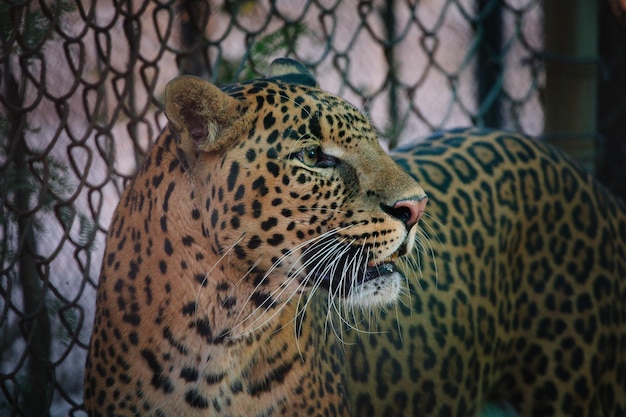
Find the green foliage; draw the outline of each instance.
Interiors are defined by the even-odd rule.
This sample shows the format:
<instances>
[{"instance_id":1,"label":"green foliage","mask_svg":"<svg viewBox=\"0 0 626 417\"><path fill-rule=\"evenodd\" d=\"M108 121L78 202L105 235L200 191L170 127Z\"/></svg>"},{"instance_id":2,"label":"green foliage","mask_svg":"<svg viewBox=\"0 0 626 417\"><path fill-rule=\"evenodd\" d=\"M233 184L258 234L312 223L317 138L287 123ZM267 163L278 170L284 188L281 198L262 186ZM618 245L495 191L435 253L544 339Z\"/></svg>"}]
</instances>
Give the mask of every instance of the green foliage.
<instances>
[{"instance_id":1,"label":"green foliage","mask_svg":"<svg viewBox=\"0 0 626 417\"><path fill-rule=\"evenodd\" d=\"M238 80L248 80L258 77L258 72L254 69L259 69L263 70L269 67L270 61L277 56L286 56L297 49L297 40L308 34L308 30L305 24L301 22L290 23L264 36L253 44L242 58L236 61L222 60L217 70L218 72L215 81L218 84L227 84Z\"/></svg>"},{"instance_id":2,"label":"green foliage","mask_svg":"<svg viewBox=\"0 0 626 417\"><path fill-rule=\"evenodd\" d=\"M75 308L68 308L62 301L55 299L50 299L47 304L50 316L58 316L62 324L62 325L58 327L54 338L60 342L64 346L69 346L77 332L81 332L83 329L80 325L80 316ZM82 339L87 337L83 334Z\"/></svg>"},{"instance_id":3,"label":"green foliage","mask_svg":"<svg viewBox=\"0 0 626 417\"><path fill-rule=\"evenodd\" d=\"M252 43L240 60L223 60L219 63L214 81L218 84L226 84L238 80L245 80L257 78L260 70L262 71L268 68L271 60L278 56L288 56L297 50L298 40L311 33L303 21L286 23L281 27L262 36L258 39L253 38ZM235 18L253 12L259 3L254 0L227 1L221 11Z\"/></svg>"},{"instance_id":4,"label":"green foliage","mask_svg":"<svg viewBox=\"0 0 626 417\"><path fill-rule=\"evenodd\" d=\"M250 68L243 73L243 78L247 79L253 78L257 75L251 70L254 68L265 68L269 67L270 59L279 55L286 56L297 50L297 42L300 37L307 34L308 30L305 24L301 22L289 23L282 27L264 36L254 43L248 51L248 58L251 63Z\"/></svg>"},{"instance_id":5,"label":"green foliage","mask_svg":"<svg viewBox=\"0 0 626 417\"><path fill-rule=\"evenodd\" d=\"M21 39L21 46L12 42L10 53L19 54L23 53L23 50L30 51L40 49L43 44L54 35L53 26L61 15L75 10L76 6L73 2L61 0L49 5L49 11L53 14L54 20L47 16L38 8L29 7L31 2L25 2L21 4L8 2L0 2L0 39L4 48L19 32Z\"/></svg>"},{"instance_id":6,"label":"green foliage","mask_svg":"<svg viewBox=\"0 0 626 417\"><path fill-rule=\"evenodd\" d=\"M3 198L3 207L0 211L0 225L7 227L9 223L17 221L17 214L16 202L18 194L22 194L28 200L28 209L36 212L31 218L34 229L39 232L45 232L45 217L55 214L64 230L69 230L77 220L78 226L79 245L91 251L96 231L96 227L88 217L78 212L75 206L62 203L68 199L68 191L75 189L75 185L72 183L69 171L66 164L48 155L29 165L30 169L17 167L13 161L7 161L2 169L4 174L0 177L0 194ZM0 161L7 159L8 146L5 135L0 135ZM6 247L10 242L4 240L0 246L0 253L8 254L12 251ZM43 151L35 150L27 153L34 155L39 159ZM7 121L0 117L0 127Z\"/></svg>"}]
</instances>

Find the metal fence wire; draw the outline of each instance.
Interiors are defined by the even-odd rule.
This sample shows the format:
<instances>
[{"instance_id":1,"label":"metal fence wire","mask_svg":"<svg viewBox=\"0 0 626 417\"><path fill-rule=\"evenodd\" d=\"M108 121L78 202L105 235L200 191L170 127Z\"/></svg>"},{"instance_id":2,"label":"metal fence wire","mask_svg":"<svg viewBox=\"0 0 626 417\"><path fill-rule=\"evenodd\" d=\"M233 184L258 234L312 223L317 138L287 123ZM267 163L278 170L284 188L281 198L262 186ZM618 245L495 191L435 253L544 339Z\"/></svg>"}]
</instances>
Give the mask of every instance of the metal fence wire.
<instances>
[{"instance_id":1,"label":"metal fence wire","mask_svg":"<svg viewBox=\"0 0 626 417\"><path fill-rule=\"evenodd\" d=\"M546 80L544 45L544 8L540 0L455 0L427 2L392 0L365 1L349 0L246 0L236 1L198 0L6 0L0 3L0 400L0 415L35 416L82 415L82 373L94 314L95 294L107 228L126 181L131 178L151 143L165 123L160 103L166 82L180 73L196 74L219 84L262 75L273 58L287 55L301 61L315 72L322 87L343 96L369 114L389 149L435 130L472 124L507 128L537 135L543 134L545 119L543 96ZM608 62L603 69L604 81L620 74ZM623 63L623 47L608 48ZM623 27L616 23L615 36L623 35ZM610 108L623 111L623 100ZM611 175L621 168L617 162Z\"/></svg>"}]
</instances>

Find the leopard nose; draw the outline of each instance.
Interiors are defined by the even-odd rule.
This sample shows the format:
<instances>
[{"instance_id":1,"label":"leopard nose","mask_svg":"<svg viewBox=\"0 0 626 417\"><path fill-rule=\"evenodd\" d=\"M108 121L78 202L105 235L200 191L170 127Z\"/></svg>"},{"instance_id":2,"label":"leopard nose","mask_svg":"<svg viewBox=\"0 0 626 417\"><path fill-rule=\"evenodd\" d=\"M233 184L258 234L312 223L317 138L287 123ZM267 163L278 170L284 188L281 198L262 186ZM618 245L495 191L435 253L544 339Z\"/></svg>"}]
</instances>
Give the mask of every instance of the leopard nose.
<instances>
[{"instance_id":1,"label":"leopard nose","mask_svg":"<svg viewBox=\"0 0 626 417\"><path fill-rule=\"evenodd\" d=\"M409 229L415 225L419 221L423 214L428 200L426 194L418 197L400 200L395 203L392 207L381 204L381 208L387 213L403 222L406 226Z\"/></svg>"}]
</instances>

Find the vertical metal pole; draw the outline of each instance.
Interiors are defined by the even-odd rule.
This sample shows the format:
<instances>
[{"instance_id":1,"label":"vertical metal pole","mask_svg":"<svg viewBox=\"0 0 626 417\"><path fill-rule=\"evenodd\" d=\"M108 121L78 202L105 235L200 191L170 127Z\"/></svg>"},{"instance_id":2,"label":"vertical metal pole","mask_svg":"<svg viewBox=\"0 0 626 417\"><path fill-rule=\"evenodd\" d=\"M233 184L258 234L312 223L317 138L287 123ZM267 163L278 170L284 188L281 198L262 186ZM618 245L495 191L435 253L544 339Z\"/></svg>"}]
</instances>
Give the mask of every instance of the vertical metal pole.
<instances>
[{"instance_id":1,"label":"vertical metal pole","mask_svg":"<svg viewBox=\"0 0 626 417\"><path fill-rule=\"evenodd\" d=\"M597 115L598 131L602 140L599 152L595 175L606 185L626 202L626 157L626 102L626 79L624 75L626 68L626 31L624 25L626 14L624 10L612 8L610 2L602 2L599 6L599 48L598 53L603 64L598 82L598 100Z\"/></svg>"},{"instance_id":2,"label":"vertical metal pole","mask_svg":"<svg viewBox=\"0 0 626 417\"><path fill-rule=\"evenodd\" d=\"M501 94L503 73L502 52L502 5L500 0L478 0L478 16L475 29L476 35L479 39L479 47L477 65L478 98L479 108L475 123L477 126L499 128L502 124Z\"/></svg>"},{"instance_id":3,"label":"vertical metal pole","mask_svg":"<svg viewBox=\"0 0 626 417\"><path fill-rule=\"evenodd\" d=\"M182 74L194 75L206 78L208 78L207 64L204 60L202 48L204 37L204 31L207 27L210 13L210 3L205 1L197 0L186 0L181 2L180 7L185 13L180 25L181 41L185 50L185 55L179 57L179 63Z\"/></svg>"},{"instance_id":4,"label":"vertical metal pole","mask_svg":"<svg viewBox=\"0 0 626 417\"><path fill-rule=\"evenodd\" d=\"M388 79L389 83L389 99L388 118L387 133L389 137L389 148L392 149L396 147L398 143L398 135L400 131L399 120L398 93L398 86L395 57L394 55L395 41L395 31L396 21L394 0L386 0L381 11L387 38L387 42L384 46L384 53L389 69Z\"/></svg>"},{"instance_id":5,"label":"vertical metal pole","mask_svg":"<svg viewBox=\"0 0 626 417\"><path fill-rule=\"evenodd\" d=\"M546 0L544 4L544 20L546 47L545 134L547 140L563 149L575 158L590 172L594 172L595 158L595 140L597 127L596 116L597 101L598 43L598 0L574 0L568 1Z\"/></svg>"}]
</instances>

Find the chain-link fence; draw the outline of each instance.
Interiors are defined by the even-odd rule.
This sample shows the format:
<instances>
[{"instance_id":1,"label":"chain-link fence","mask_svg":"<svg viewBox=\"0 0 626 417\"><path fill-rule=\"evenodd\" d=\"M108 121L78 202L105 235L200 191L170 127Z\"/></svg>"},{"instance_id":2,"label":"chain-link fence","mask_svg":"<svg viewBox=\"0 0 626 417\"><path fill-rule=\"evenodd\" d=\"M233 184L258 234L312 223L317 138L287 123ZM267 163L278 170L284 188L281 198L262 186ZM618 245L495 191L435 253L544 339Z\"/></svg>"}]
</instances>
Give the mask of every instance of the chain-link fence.
<instances>
[{"instance_id":1,"label":"chain-link fence","mask_svg":"<svg viewBox=\"0 0 626 417\"><path fill-rule=\"evenodd\" d=\"M93 319L95 295L105 235L120 193L164 123L160 104L165 83L179 73L193 73L219 83L259 76L275 56L290 56L299 59L315 72L322 87L344 97L370 114L388 148L407 143L436 129L476 124L519 130L540 136L545 128L546 59L543 30L553 23L545 21L544 6L540 0L455 0L426 2L391 0L365 1L348 0L246 1L53 0L27 1L8 0L0 3L0 318L0 416L81 415L83 367ZM600 64L602 57L592 56L606 85L622 75L625 49L618 40L605 48L612 61ZM606 165L608 182L623 174L624 140L610 154L615 160ZM624 114L624 93L610 108L611 126ZM610 39L623 39L623 26L613 23Z\"/></svg>"}]
</instances>

